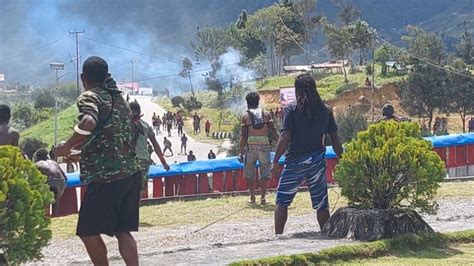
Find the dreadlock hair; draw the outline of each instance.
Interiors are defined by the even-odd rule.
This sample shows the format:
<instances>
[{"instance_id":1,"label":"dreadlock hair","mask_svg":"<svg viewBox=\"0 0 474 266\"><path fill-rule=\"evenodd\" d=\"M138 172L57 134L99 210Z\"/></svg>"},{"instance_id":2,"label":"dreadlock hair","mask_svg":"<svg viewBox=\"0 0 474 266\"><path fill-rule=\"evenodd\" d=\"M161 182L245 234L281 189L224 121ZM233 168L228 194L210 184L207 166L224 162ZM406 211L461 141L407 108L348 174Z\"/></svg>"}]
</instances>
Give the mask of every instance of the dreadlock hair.
<instances>
[{"instance_id":1,"label":"dreadlock hair","mask_svg":"<svg viewBox=\"0 0 474 266\"><path fill-rule=\"evenodd\" d=\"M313 77L308 73L304 73L297 76L295 80L295 91L297 102L297 108L301 110L311 121L316 118L318 112L322 110L325 106L317 90L315 81Z\"/></svg>"},{"instance_id":2,"label":"dreadlock hair","mask_svg":"<svg viewBox=\"0 0 474 266\"><path fill-rule=\"evenodd\" d=\"M259 104L260 97L258 93L256 92L249 92L246 96L247 106L249 109L253 109L258 108Z\"/></svg>"}]
</instances>

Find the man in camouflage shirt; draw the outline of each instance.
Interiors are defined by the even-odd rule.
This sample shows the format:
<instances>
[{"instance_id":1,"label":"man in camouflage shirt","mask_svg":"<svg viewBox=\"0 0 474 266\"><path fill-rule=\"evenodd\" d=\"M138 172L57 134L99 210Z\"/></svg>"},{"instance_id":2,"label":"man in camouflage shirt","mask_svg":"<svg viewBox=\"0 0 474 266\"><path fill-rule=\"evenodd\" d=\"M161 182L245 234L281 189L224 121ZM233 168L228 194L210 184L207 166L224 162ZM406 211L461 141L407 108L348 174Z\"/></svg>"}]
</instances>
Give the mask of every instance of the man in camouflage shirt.
<instances>
[{"instance_id":1,"label":"man in camouflage shirt","mask_svg":"<svg viewBox=\"0 0 474 266\"><path fill-rule=\"evenodd\" d=\"M138 230L141 174L139 163L133 147L132 125L131 110L108 72L108 65L102 58L93 56L87 59L84 63L81 77L85 90L78 98L77 103L79 111L79 123L75 126L73 136L67 141L56 148L56 155L65 156L68 161L77 161L80 157L80 177L82 182L89 183L81 205L76 233L84 243L94 265L108 265L107 249L100 235L105 234L117 237L120 252L127 265L138 265L138 259L136 242L130 232Z\"/></svg>"}]
</instances>

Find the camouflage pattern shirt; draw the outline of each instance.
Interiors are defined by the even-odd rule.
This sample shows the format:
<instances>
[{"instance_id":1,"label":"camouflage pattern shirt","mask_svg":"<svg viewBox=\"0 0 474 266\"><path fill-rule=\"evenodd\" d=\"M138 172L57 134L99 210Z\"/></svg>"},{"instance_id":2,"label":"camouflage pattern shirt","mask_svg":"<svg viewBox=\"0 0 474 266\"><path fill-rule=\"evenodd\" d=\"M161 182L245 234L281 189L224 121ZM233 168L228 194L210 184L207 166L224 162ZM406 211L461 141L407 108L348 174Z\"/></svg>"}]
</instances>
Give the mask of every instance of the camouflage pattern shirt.
<instances>
[{"instance_id":1,"label":"camouflage pattern shirt","mask_svg":"<svg viewBox=\"0 0 474 266\"><path fill-rule=\"evenodd\" d=\"M140 170L139 162L132 143L133 139L131 111L129 106L122 96L112 79L108 79L103 86L92 89L84 92L78 97L77 104L80 113L79 120L86 114L91 116L96 120L97 125L93 132L86 142L81 146L80 177L82 182L95 182L106 183L130 177Z\"/></svg>"}]
</instances>

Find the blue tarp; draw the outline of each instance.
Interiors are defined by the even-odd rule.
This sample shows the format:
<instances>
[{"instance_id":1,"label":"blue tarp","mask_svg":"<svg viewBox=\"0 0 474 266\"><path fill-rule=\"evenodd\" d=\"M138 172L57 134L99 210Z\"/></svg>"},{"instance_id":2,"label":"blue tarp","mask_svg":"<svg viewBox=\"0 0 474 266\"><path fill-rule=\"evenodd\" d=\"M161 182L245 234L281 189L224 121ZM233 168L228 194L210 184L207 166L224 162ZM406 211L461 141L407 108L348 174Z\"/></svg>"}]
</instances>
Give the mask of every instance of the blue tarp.
<instances>
[{"instance_id":1,"label":"blue tarp","mask_svg":"<svg viewBox=\"0 0 474 266\"><path fill-rule=\"evenodd\" d=\"M171 164L169 171L164 170L161 165L154 165L150 167L149 176L152 178L172 176L181 175L192 174L209 173L243 169L243 165L239 162L237 157L229 157L227 158L202 161L188 162L175 164ZM474 144L474 136L473 132L468 134L456 134L443 136L429 137L426 139L432 142L435 148L442 147L457 146L461 145ZM77 186L81 185L78 172L67 174L68 180L68 186ZM326 158L330 159L336 157L335 153L332 148L328 145L326 153ZM283 156L279 161L282 165L284 161L284 157ZM274 155L272 153L272 161Z\"/></svg>"}]
</instances>

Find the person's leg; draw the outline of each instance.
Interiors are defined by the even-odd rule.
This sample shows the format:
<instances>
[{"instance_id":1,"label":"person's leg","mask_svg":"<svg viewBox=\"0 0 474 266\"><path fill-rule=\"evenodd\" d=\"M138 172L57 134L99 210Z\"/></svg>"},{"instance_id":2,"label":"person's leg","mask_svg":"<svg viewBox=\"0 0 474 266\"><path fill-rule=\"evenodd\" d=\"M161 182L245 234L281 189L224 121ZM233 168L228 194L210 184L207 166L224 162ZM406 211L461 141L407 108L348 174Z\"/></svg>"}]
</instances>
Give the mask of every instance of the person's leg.
<instances>
[{"instance_id":1,"label":"person's leg","mask_svg":"<svg viewBox=\"0 0 474 266\"><path fill-rule=\"evenodd\" d=\"M96 235L92 236L82 236L80 237L84 244L91 260L94 265L103 266L104 266L108 265L107 250L107 249L100 235Z\"/></svg>"},{"instance_id":2,"label":"person's leg","mask_svg":"<svg viewBox=\"0 0 474 266\"><path fill-rule=\"evenodd\" d=\"M264 147L260 150L259 151L259 155L258 153L259 159L261 176L260 180L261 192L261 199L260 201L262 205L266 204L266 194L268 182L271 178L271 148L268 144L268 146Z\"/></svg>"},{"instance_id":3,"label":"person's leg","mask_svg":"<svg viewBox=\"0 0 474 266\"><path fill-rule=\"evenodd\" d=\"M317 219L321 230L330 217L328 197L326 175L326 162L324 157L320 160L316 161L310 166L307 181L312 203L312 207L316 210Z\"/></svg>"},{"instance_id":4,"label":"person's leg","mask_svg":"<svg viewBox=\"0 0 474 266\"><path fill-rule=\"evenodd\" d=\"M329 209L324 209L326 210L317 210L317 219L320 226L321 231L322 230L324 226L329 219L330 218L330 214Z\"/></svg>"},{"instance_id":5,"label":"person's leg","mask_svg":"<svg viewBox=\"0 0 474 266\"><path fill-rule=\"evenodd\" d=\"M248 182L248 184L250 195L250 203L255 203L255 190L256 168L256 155L254 150L250 147L249 147L247 153L246 151L244 166L244 175Z\"/></svg>"},{"instance_id":6,"label":"person's leg","mask_svg":"<svg viewBox=\"0 0 474 266\"><path fill-rule=\"evenodd\" d=\"M116 238L118 239L119 251L127 266L139 266L138 257L137 245L134 237L129 233L131 232L119 232L121 233L116 233Z\"/></svg>"},{"instance_id":7,"label":"person's leg","mask_svg":"<svg viewBox=\"0 0 474 266\"><path fill-rule=\"evenodd\" d=\"M294 198L303 179L304 169L295 164L296 165L286 165L281 175L278 186L276 194L276 205L274 217L275 229L275 234L282 234L287 220L288 206L290 206Z\"/></svg>"},{"instance_id":8,"label":"person's leg","mask_svg":"<svg viewBox=\"0 0 474 266\"><path fill-rule=\"evenodd\" d=\"M282 206L277 204L275 210L274 216L275 230L275 234L283 234L285 225L287 220L288 207L286 206Z\"/></svg>"}]
</instances>

